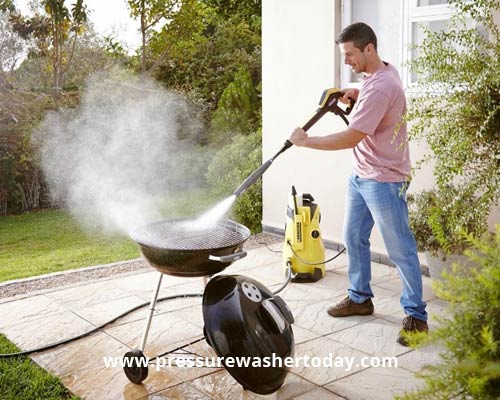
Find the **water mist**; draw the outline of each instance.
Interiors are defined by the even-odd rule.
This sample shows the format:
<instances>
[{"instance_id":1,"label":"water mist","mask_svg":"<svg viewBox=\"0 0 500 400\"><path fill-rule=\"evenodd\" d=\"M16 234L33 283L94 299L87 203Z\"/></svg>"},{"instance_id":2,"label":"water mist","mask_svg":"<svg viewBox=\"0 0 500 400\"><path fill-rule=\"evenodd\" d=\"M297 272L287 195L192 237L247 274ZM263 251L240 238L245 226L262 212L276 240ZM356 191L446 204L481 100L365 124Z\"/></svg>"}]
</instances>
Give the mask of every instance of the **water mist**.
<instances>
[{"instance_id":1,"label":"water mist","mask_svg":"<svg viewBox=\"0 0 500 400\"><path fill-rule=\"evenodd\" d=\"M79 108L75 110L63 110L48 114L35 135L34 141L39 147L44 174L55 199L63 202L85 226L98 227L107 232L127 234L135 227L162 219L161 210L162 202L181 187L185 189L188 181L195 187L198 182L191 182L194 176L203 176L207 164L200 162L200 155L194 151L194 137L202 128L202 124L190 115L190 110L184 98L160 88L158 84L142 77L134 77L118 71L93 76L82 95Z\"/></svg>"}]
</instances>

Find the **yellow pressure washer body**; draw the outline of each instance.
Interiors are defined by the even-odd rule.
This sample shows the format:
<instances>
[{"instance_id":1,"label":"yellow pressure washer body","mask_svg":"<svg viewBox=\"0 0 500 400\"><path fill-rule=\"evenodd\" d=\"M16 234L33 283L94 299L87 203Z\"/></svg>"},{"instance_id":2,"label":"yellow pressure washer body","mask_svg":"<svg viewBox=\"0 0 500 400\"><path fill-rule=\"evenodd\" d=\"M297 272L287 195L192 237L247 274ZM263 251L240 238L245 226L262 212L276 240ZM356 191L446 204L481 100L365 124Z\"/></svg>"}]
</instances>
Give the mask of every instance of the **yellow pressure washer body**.
<instances>
[{"instance_id":1,"label":"yellow pressure washer body","mask_svg":"<svg viewBox=\"0 0 500 400\"><path fill-rule=\"evenodd\" d=\"M323 277L325 273L325 248L322 239L320 229L320 223L321 215L319 206L314 202L314 198L309 194L298 194L293 186L292 191L287 208L287 212L285 234L285 241L283 247L283 259L285 275L287 274L289 268L291 268L293 282L313 282L317 281Z\"/></svg>"}]
</instances>

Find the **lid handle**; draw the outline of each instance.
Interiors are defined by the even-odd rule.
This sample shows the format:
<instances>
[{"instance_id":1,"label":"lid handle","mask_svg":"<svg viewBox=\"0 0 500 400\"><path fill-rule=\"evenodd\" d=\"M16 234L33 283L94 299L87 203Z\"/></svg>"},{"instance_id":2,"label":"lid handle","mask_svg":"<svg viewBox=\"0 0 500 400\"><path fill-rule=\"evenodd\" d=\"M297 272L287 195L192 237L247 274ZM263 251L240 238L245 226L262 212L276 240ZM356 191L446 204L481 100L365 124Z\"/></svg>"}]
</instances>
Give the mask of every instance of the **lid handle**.
<instances>
[{"instance_id":1,"label":"lid handle","mask_svg":"<svg viewBox=\"0 0 500 400\"><path fill-rule=\"evenodd\" d=\"M219 256L209 255L209 260L221 262L226 263L231 263L245 257L248 253L244 251L240 252L239 252L228 255L223 256Z\"/></svg>"},{"instance_id":2,"label":"lid handle","mask_svg":"<svg viewBox=\"0 0 500 400\"><path fill-rule=\"evenodd\" d=\"M284 319L278 307L273 303L272 299L267 299L262 301L262 306L265 311L273 322L280 333L284 332L286 328L286 324Z\"/></svg>"}]
</instances>

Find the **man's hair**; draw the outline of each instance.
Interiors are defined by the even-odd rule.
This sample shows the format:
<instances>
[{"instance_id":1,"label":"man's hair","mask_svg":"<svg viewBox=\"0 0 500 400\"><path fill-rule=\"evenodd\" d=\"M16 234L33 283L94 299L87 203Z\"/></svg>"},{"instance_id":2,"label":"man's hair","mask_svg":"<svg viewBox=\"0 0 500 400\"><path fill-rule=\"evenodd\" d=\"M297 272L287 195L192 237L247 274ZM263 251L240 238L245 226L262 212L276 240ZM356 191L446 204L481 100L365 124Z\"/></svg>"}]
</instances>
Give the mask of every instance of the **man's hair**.
<instances>
[{"instance_id":1,"label":"man's hair","mask_svg":"<svg viewBox=\"0 0 500 400\"><path fill-rule=\"evenodd\" d=\"M336 44L350 42L352 41L355 47L363 51L368 44L372 43L377 51L377 38L374 32L371 27L366 24L361 22L357 22L350 25L343 29L336 41Z\"/></svg>"}]
</instances>

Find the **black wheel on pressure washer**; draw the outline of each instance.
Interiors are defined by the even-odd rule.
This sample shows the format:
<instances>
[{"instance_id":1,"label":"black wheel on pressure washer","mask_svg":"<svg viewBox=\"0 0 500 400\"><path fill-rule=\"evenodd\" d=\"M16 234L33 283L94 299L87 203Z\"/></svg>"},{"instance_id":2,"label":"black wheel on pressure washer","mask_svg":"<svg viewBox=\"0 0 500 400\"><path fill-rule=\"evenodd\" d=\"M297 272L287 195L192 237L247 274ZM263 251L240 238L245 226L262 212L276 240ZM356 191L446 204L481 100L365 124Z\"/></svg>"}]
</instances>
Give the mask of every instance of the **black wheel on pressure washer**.
<instances>
[{"instance_id":1,"label":"black wheel on pressure washer","mask_svg":"<svg viewBox=\"0 0 500 400\"><path fill-rule=\"evenodd\" d=\"M139 384L146 379L148 375L148 371L147 358L141 350L132 350L125 353L124 358L124 365L123 369L127 377L132 383Z\"/></svg>"},{"instance_id":2,"label":"black wheel on pressure washer","mask_svg":"<svg viewBox=\"0 0 500 400\"><path fill-rule=\"evenodd\" d=\"M315 268L314 270L314 274L312 280L315 282L319 280L323 277L323 273L321 269L319 268Z\"/></svg>"}]
</instances>

